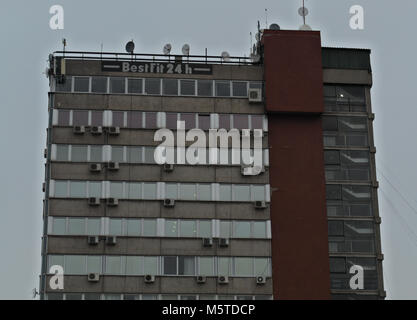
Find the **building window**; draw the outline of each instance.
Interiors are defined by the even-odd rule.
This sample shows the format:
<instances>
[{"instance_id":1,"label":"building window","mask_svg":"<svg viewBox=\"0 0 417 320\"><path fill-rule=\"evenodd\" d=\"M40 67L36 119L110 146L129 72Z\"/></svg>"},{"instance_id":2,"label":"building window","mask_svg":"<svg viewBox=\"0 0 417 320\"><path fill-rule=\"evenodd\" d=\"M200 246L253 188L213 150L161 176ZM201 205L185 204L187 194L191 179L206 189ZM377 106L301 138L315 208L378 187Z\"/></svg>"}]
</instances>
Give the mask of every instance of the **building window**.
<instances>
[{"instance_id":1,"label":"building window","mask_svg":"<svg viewBox=\"0 0 417 320\"><path fill-rule=\"evenodd\" d=\"M65 257L65 269L64 267L65 274L77 275L81 275L86 273L86 258L85 256L77 255L68 255L66 256Z\"/></svg>"},{"instance_id":2,"label":"building window","mask_svg":"<svg viewBox=\"0 0 417 320\"><path fill-rule=\"evenodd\" d=\"M73 126L87 126L88 124L88 111L73 111Z\"/></svg>"},{"instance_id":3,"label":"building window","mask_svg":"<svg viewBox=\"0 0 417 320\"><path fill-rule=\"evenodd\" d=\"M141 220L137 219L128 219L126 220L127 230L127 236L140 236L141 226Z\"/></svg>"},{"instance_id":4,"label":"building window","mask_svg":"<svg viewBox=\"0 0 417 320\"><path fill-rule=\"evenodd\" d=\"M198 128L202 130L209 130L211 126L210 123L210 115L208 114L199 114L198 117Z\"/></svg>"},{"instance_id":5,"label":"building window","mask_svg":"<svg viewBox=\"0 0 417 320\"><path fill-rule=\"evenodd\" d=\"M214 276L214 258L212 257L199 257L199 275L208 276Z\"/></svg>"},{"instance_id":6,"label":"building window","mask_svg":"<svg viewBox=\"0 0 417 320\"><path fill-rule=\"evenodd\" d=\"M111 157L112 161L117 162L124 162L124 147L122 146L112 146L111 151Z\"/></svg>"},{"instance_id":7,"label":"building window","mask_svg":"<svg viewBox=\"0 0 417 320\"><path fill-rule=\"evenodd\" d=\"M127 256L126 259L126 275L131 275L133 276L138 275L142 275L143 273L143 257L135 256Z\"/></svg>"},{"instance_id":8,"label":"building window","mask_svg":"<svg viewBox=\"0 0 417 320\"><path fill-rule=\"evenodd\" d=\"M101 192L102 183L100 182L94 182L90 181L89 184L89 197L94 197L101 198L102 196L102 190Z\"/></svg>"},{"instance_id":9,"label":"building window","mask_svg":"<svg viewBox=\"0 0 417 320\"><path fill-rule=\"evenodd\" d=\"M111 197L119 199L123 198L123 183L121 182L110 182L110 197Z\"/></svg>"},{"instance_id":10,"label":"building window","mask_svg":"<svg viewBox=\"0 0 417 320\"><path fill-rule=\"evenodd\" d=\"M114 111L113 113L112 111L112 125L118 127L124 127L124 112L118 112Z\"/></svg>"},{"instance_id":11,"label":"building window","mask_svg":"<svg viewBox=\"0 0 417 320\"><path fill-rule=\"evenodd\" d=\"M219 129L223 129L230 130L231 126L231 116L228 114L220 114L219 117Z\"/></svg>"},{"instance_id":12,"label":"building window","mask_svg":"<svg viewBox=\"0 0 417 320\"><path fill-rule=\"evenodd\" d=\"M163 95L178 95L178 80L176 79L163 79Z\"/></svg>"},{"instance_id":13,"label":"building window","mask_svg":"<svg viewBox=\"0 0 417 320\"><path fill-rule=\"evenodd\" d=\"M110 93L117 94L124 94L125 92L125 78L119 77L111 77L110 80Z\"/></svg>"},{"instance_id":14,"label":"building window","mask_svg":"<svg viewBox=\"0 0 417 320\"><path fill-rule=\"evenodd\" d=\"M106 274L115 275L121 275L122 273L121 257L119 256L106 256L106 260L105 258L106 264Z\"/></svg>"},{"instance_id":15,"label":"building window","mask_svg":"<svg viewBox=\"0 0 417 320\"><path fill-rule=\"evenodd\" d=\"M166 116L166 128L173 130L175 130L177 129L177 125L178 115L177 113L167 113Z\"/></svg>"},{"instance_id":16,"label":"building window","mask_svg":"<svg viewBox=\"0 0 417 320\"><path fill-rule=\"evenodd\" d=\"M54 235L65 235L66 233L66 219L64 218L58 218L54 217L52 225L52 230Z\"/></svg>"},{"instance_id":17,"label":"building window","mask_svg":"<svg viewBox=\"0 0 417 320\"><path fill-rule=\"evenodd\" d=\"M56 156L56 160L59 161L68 161L69 159L69 146L67 145L57 145L56 149L57 151Z\"/></svg>"},{"instance_id":18,"label":"building window","mask_svg":"<svg viewBox=\"0 0 417 320\"><path fill-rule=\"evenodd\" d=\"M145 128L148 129L153 129L157 128L157 113L155 112L146 112L145 117Z\"/></svg>"},{"instance_id":19,"label":"building window","mask_svg":"<svg viewBox=\"0 0 417 320\"><path fill-rule=\"evenodd\" d=\"M195 94L195 80L180 80L181 95L185 95L185 96L189 95L190 96L194 96Z\"/></svg>"},{"instance_id":20,"label":"building window","mask_svg":"<svg viewBox=\"0 0 417 320\"><path fill-rule=\"evenodd\" d=\"M230 81L215 81L216 95L216 96L221 97L230 97Z\"/></svg>"},{"instance_id":21,"label":"building window","mask_svg":"<svg viewBox=\"0 0 417 320\"><path fill-rule=\"evenodd\" d=\"M84 235L85 233L85 219L83 218L69 218L68 225L68 234L71 235Z\"/></svg>"},{"instance_id":22,"label":"building window","mask_svg":"<svg viewBox=\"0 0 417 320\"><path fill-rule=\"evenodd\" d=\"M59 81L57 77L56 79L55 86L55 91L58 92L71 92L72 86L72 77L70 76L62 76L62 77ZM60 80L63 79L63 81Z\"/></svg>"},{"instance_id":23,"label":"building window","mask_svg":"<svg viewBox=\"0 0 417 320\"><path fill-rule=\"evenodd\" d=\"M196 198L196 185L194 184L180 184L180 196L179 196L181 200L195 200Z\"/></svg>"},{"instance_id":24,"label":"building window","mask_svg":"<svg viewBox=\"0 0 417 320\"><path fill-rule=\"evenodd\" d=\"M88 218L87 223L87 234L90 235L100 235L101 227L101 219L97 218Z\"/></svg>"},{"instance_id":25,"label":"building window","mask_svg":"<svg viewBox=\"0 0 417 320\"><path fill-rule=\"evenodd\" d=\"M143 236L154 237L156 236L156 229L157 225L156 224L156 220L152 219L144 219L143 222Z\"/></svg>"},{"instance_id":26,"label":"building window","mask_svg":"<svg viewBox=\"0 0 417 320\"><path fill-rule=\"evenodd\" d=\"M68 126L70 122L70 111L68 110L59 110L58 113L58 125L61 126Z\"/></svg>"},{"instance_id":27,"label":"building window","mask_svg":"<svg viewBox=\"0 0 417 320\"><path fill-rule=\"evenodd\" d=\"M132 182L128 184L128 198L131 199L141 199L142 197L141 187L141 183L134 183Z\"/></svg>"},{"instance_id":28,"label":"building window","mask_svg":"<svg viewBox=\"0 0 417 320\"><path fill-rule=\"evenodd\" d=\"M239 81L234 81L232 82L233 86L233 96L236 97L247 97L247 82Z\"/></svg>"},{"instance_id":29,"label":"building window","mask_svg":"<svg viewBox=\"0 0 417 320\"><path fill-rule=\"evenodd\" d=\"M128 79L128 93L133 94L142 94L143 90L142 91L142 86L143 80L141 79Z\"/></svg>"},{"instance_id":30,"label":"building window","mask_svg":"<svg viewBox=\"0 0 417 320\"><path fill-rule=\"evenodd\" d=\"M68 186L67 181L55 181L54 186L54 191L55 197L66 197L68 196L67 192L68 190Z\"/></svg>"},{"instance_id":31,"label":"building window","mask_svg":"<svg viewBox=\"0 0 417 320\"><path fill-rule=\"evenodd\" d=\"M183 237L196 237L197 233L196 222L191 220L181 220L180 225L180 236Z\"/></svg>"},{"instance_id":32,"label":"building window","mask_svg":"<svg viewBox=\"0 0 417 320\"><path fill-rule=\"evenodd\" d=\"M94 126L102 126L103 124L103 112L101 111L92 111L91 114L91 125Z\"/></svg>"},{"instance_id":33,"label":"building window","mask_svg":"<svg viewBox=\"0 0 417 320\"><path fill-rule=\"evenodd\" d=\"M233 185L234 202L235 201L250 201L251 198L250 193L250 186L248 185Z\"/></svg>"},{"instance_id":34,"label":"building window","mask_svg":"<svg viewBox=\"0 0 417 320\"><path fill-rule=\"evenodd\" d=\"M231 265L231 258L227 257L218 257L218 272L217 274L219 275L226 276L230 275Z\"/></svg>"},{"instance_id":35,"label":"building window","mask_svg":"<svg viewBox=\"0 0 417 320\"><path fill-rule=\"evenodd\" d=\"M223 238L230 238L231 232L230 233L231 225L229 221L220 221L220 237Z\"/></svg>"},{"instance_id":36,"label":"building window","mask_svg":"<svg viewBox=\"0 0 417 320\"><path fill-rule=\"evenodd\" d=\"M72 145L71 152L71 160L74 162L86 162L87 160L87 146L82 146Z\"/></svg>"},{"instance_id":37,"label":"building window","mask_svg":"<svg viewBox=\"0 0 417 320\"><path fill-rule=\"evenodd\" d=\"M102 257L100 256L87 256L87 273L97 273L101 274L102 272Z\"/></svg>"},{"instance_id":38,"label":"building window","mask_svg":"<svg viewBox=\"0 0 417 320\"><path fill-rule=\"evenodd\" d=\"M199 237L204 237L208 238L212 237L212 222L209 220L200 220L199 223Z\"/></svg>"},{"instance_id":39,"label":"building window","mask_svg":"<svg viewBox=\"0 0 417 320\"><path fill-rule=\"evenodd\" d=\"M93 162L102 162L103 157L102 156L102 146L90 146L90 161Z\"/></svg>"},{"instance_id":40,"label":"building window","mask_svg":"<svg viewBox=\"0 0 417 320\"><path fill-rule=\"evenodd\" d=\"M253 258L245 258L237 257L234 259L235 271L234 275L237 276L249 276L253 275Z\"/></svg>"},{"instance_id":41,"label":"building window","mask_svg":"<svg viewBox=\"0 0 417 320\"><path fill-rule=\"evenodd\" d=\"M197 196L198 194L198 200L203 201L209 201L212 199L211 192L211 185L209 184L198 184L197 187L197 192L198 190Z\"/></svg>"},{"instance_id":42,"label":"building window","mask_svg":"<svg viewBox=\"0 0 417 320\"><path fill-rule=\"evenodd\" d=\"M74 77L74 92L82 92L84 93L89 92L89 84L90 80L89 77Z\"/></svg>"},{"instance_id":43,"label":"building window","mask_svg":"<svg viewBox=\"0 0 417 320\"><path fill-rule=\"evenodd\" d=\"M233 234L234 238L250 238L251 236L251 223L246 221L234 221L233 224Z\"/></svg>"},{"instance_id":44,"label":"building window","mask_svg":"<svg viewBox=\"0 0 417 320\"><path fill-rule=\"evenodd\" d=\"M122 219L110 219L109 222L109 235L116 236L121 236L122 234Z\"/></svg>"},{"instance_id":45,"label":"building window","mask_svg":"<svg viewBox=\"0 0 417 320\"><path fill-rule=\"evenodd\" d=\"M151 95L160 95L161 93L161 83L160 79L150 78L146 78L145 81L145 93Z\"/></svg>"},{"instance_id":46,"label":"building window","mask_svg":"<svg viewBox=\"0 0 417 320\"><path fill-rule=\"evenodd\" d=\"M147 275L155 275L159 273L158 270L158 258L156 257L145 256L144 259L144 274Z\"/></svg>"},{"instance_id":47,"label":"building window","mask_svg":"<svg viewBox=\"0 0 417 320\"><path fill-rule=\"evenodd\" d=\"M86 182L76 181L70 181L70 197L75 198L85 198L86 196Z\"/></svg>"},{"instance_id":48,"label":"building window","mask_svg":"<svg viewBox=\"0 0 417 320\"><path fill-rule=\"evenodd\" d=\"M177 257L167 256L169 257L165 256L167 257L163 257L163 274L166 275L177 275Z\"/></svg>"},{"instance_id":49,"label":"building window","mask_svg":"<svg viewBox=\"0 0 417 320\"><path fill-rule=\"evenodd\" d=\"M195 257L191 257L181 256L179 257L178 258L178 274L181 275L195 275Z\"/></svg>"},{"instance_id":50,"label":"building window","mask_svg":"<svg viewBox=\"0 0 417 320\"><path fill-rule=\"evenodd\" d=\"M262 221L255 221L253 224L253 237L256 238L266 238L266 223Z\"/></svg>"},{"instance_id":51,"label":"building window","mask_svg":"<svg viewBox=\"0 0 417 320\"><path fill-rule=\"evenodd\" d=\"M219 187L219 191L220 201L230 201L232 200L231 193L231 185L229 185L221 184Z\"/></svg>"},{"instance_id":52,"label":"building window","mask_svg":"<svg viewBox=\"0 0 417 320\"><path fill-rule=\"evenodd\" d=\"M133 129L137 129L142 128L142 112L134 111L130 111L132 112L128 112L128 127Z\"/></svg>"},{"instance_id":53,"label":"building window","mask_svg":"<svg viewBox=\"0 0 417 320\"><path fill-rule=\"evenodd\" d=\"M196 121L195 114L193 113L188 113L184 114L184 113L180 115L181 120L185 122L185 130L195 129L196 127Z\"/></svg>"},{"instance_id":54,"label":"building window","mask_svg":"<svg viewBox=\"0 0 417 320\"><path fill-rule=\"evenodd\" d=\"M346 273L346 259L344 258L337 258L331 257L330 259L329 257L330 265L330 272L333 273Z\"/></svg>"},{"instance_id":55,"label":"building window","mask_svg":"<svg viewBox=\"0 0 417 320\"><path fill-rule=\"evenodd\" d=\"M146 199L151 200L156 199L156 183L144 183L143 187L143 191L144 199Z\"/></svg>"},{"instance_id":56,"label":"building window","mask_svg":"<svg viewBox=\"0 0 417 320\"><path fill-rule=\"evenodd\" d=\"M95 93L107 93L107 77L92 77L92 92Z\"/></svg>"},{"instance_id":57,"label":"building window","mask_svg":"<svg viewBox=\"0 0 417 320\"><path fill-rule=\"evenodd\" d=\"M252 124L251 128L254 129L263 129L263 126L264 116L260 115L252 115L251 118L251 124Z\"/></svg>"},{"instance_id":58,"label":"building window","mask_svg":"<svg viewBox=\"0 0 417 320\"><path fill-rule=\"evenodd\" d=\"M165 236L168 237L177 237L178 235L178 221L176 220L165 220Z\"/></svg>"},{"instance_id":59,"label":"building window","mask_svg":"<svg viewBox=\"0 0 417 320\"><path fill-rule=\"evenodd\" d=\"M142 163L142 147L128 147L128 155L129 163Z\"/></svg>"},{"instance_id":60,"label":"building window","mask_svg":"<svg viewBox=\"0 0 417 320\"><path fill-rule=\"evenodd\" d=\"M256 276L260 275L265 276L270 276L270 269L269 258L261 258L255 257L254 260L254 275Z\"/></svg>"},{"instance_id":61,"label":"building window","mask_svg":"<svg viewBox=\"0 0 417 320\"><path fill-rule=\"evenodd\" d=\"M213 96L213 81L209 80L197 80L198 86L198 96L209 96L207 97Z\"/></svg>"}]
</instances>

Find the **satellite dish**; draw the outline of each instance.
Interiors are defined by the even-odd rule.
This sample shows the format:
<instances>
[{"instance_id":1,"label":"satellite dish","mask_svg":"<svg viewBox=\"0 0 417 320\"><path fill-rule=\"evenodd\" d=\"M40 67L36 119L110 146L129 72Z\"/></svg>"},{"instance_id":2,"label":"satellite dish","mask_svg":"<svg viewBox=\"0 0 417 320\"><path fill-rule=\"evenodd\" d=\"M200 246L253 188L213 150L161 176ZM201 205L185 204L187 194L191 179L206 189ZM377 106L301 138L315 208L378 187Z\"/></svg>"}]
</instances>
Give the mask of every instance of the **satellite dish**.
<instances>
[{"instance_id":1,"label":"satellite dish","mask_svg":"<svg viewBox=\"0 0 417 320\"><path fill-rule=\"evenodd\" d=\"M230 55L227 51L223 51L221 54L222 60L228 62L226 61L230 61Z\"/></svg>"},{"instance_id":2,"label":"satellite dish","mask_svg":"<svg viewBox=\"0 0 417 320\"><path fill-rule=\"evenodd\" d=\"M272 23L269 27L270 30L280 30L280 26L279 25L274 23L273 25Z\"/></svg>"},{"instance_id":3,"label":"satellite dish","mask_svg":"<svg viewBox=\"0 0 417 320\"><path fill-rule=\"evenodd\" d=\"M172 48L171 43L170 45L169 43L165 45L163 49L163 53L166 55L169 55L171 51Z\"/></svg>"},{"instance_id":4,"label":"satellite dish","mask_svg":"<svg viewBox=\"0 0 417 320\"><path fill-rule=\"evenodd\" d=\"M310 31L313 29L307 24L303 24L299 29L299 30L304 31Z\"/></svg>"},{"instance_id":5,"label":"satellite dish","mask_svg":"<svg viewBox=\"0 0 417 320\"><path fill-rule=\"evenodd\" d=\"M126 48L126 52L133 54L135 46L135 45L133 41L129 41L126 45L125 50Z\"/></svg>"},{"instance_id":6,"label":"satellite dish","mask_svg":"<svg viewBox=\"0 0 417 320\"><path fill-rule=\"evenodd\" d=\"M307 16L309 13L308 9L305 7L300 7L298 11L299 15L303 17Z\"/></svg>"},{"instance_id":7,"label":"satellite dish","mask_svg":"<svg viewBox=\"0 0 417 320\"><path fill-rule=\"evenodd\" d=\"M189 55L190 51L190 46L188 44L184 44L182 48L182 51L183 55Z\"/></svg>"}]
</instances>

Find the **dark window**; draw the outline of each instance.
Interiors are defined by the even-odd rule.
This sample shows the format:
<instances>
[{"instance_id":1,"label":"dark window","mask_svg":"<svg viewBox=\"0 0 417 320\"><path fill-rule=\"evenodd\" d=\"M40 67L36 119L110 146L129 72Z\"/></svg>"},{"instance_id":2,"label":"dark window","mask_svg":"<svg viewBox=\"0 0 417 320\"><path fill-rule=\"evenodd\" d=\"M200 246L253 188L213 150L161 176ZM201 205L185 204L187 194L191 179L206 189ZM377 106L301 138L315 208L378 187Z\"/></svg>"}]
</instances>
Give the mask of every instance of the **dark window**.
<instances>
[{"instance_id":1,"label":"dark window","mask_svg":"<svg viewBox=\"0 0 417 320\"><path fill-rule=\"evenodd\" d=\"M236 97L247 97L247 82L243 82L233 81L233 96Z\"/></svg>"},{"instance_id":2,"label":"dark window","mask_svg":"<svg viewBox=\"0 0 417 320\"><path fill-rule=\"evenodd\" d=\"M249 129L249 117L246 115L240 115L237 114L233 115L233 127L237 129Z\"/></svg>"},{"instance_id":3,"label":"dark window","mask_svg":"<svg viewBox=\"0 0 417 320\"><path fill-rule=\"evenodd\" d=\"M91 125L94 126L102 126L103 124L103 112L101 111L92 111L91 121Z\"/></svg>"},{"instance_id":4,"label":"dark window","mask_svg":"<svg viewBox=\"0 0 417 320\"><path fill-rule=\"evenodd\" d=\"M216 95L216 96L221 97L229 97L230 95L230 81L215 81Z\"/></svg>"},{"instance_id":5,"label":"dark window","mask_svg":"<svg viewBox=\"0 0 417 320\"><path fill-rule=\"evenodd\" d=\"M113 118L112 125L118 127L124 127L124 112L115 111L117 112L113 112L112 115Z\"/></svg>"},{"instance_id":6,"label":"dark window","mask_svg":"<svg viewBox=\"0 0 417 320\"><path fill-rule=\"evenodd\" d=\"M209 130L210 128L210 115L199 114L198 117L199 129L205 130Z\"/></svg>"},{"instance_id":7,"label":"dark window","mask_svg":"<svg viewBox=\"0 0 417 320\"><path fill-rule=\"evenodd\" d=\"M346 259L344 258L329 258L330 262L330 272L333 273L346 273Z\"/></svg>"},{"instance_id":8,"label":"dark window","mask_svg":"<svg viewBox=\"0 0 417 320\"><path fill-rule=\"evenodd\" d=\"M142 79L128 79L128 93L137 94L141 94L142 92Z\"/></svg>"},{"instance_id":9,"label":"dark window","mask_svg":"<svg viewBox=\"0 0 417 320\"><path fill-rule=\"evenodd\" d=\"M163 94L166 95L178 95L178 80L176 79L163 79Z\"/></svg>"},{"instance_id":10,"label":"dark window","mask_svg":"<svg viewBox=\"0 0 417 320\"><path fill-rule=\"evenodd\" d=\"M125 93L125 78L119 77L114 77L110 78L110 93Z\"/></svg>"},{"instance_id":11,"label":"dark window","mask_svg":"<svg viewBox=\"0 0 417 320\"><path fill-rule=\"evenodd\" d=\"M180 81L181 87L181 95L190 95L194 96L195 94L195 81L193 80L182 80Z\"/></svg>"},{"instance_id":12,"label":"dark window","mask_svg":"<svg viewBox=\"0 0 417 320\"><path fill-rule=\"evenodd\" d=\"M342 198L342 194L341 187L340 185L327 185L326 188L326 199L331 200L337 200Z\"/></svg>"},{"instance_id":13,"label":"dark window","mask_svg":"<svg viewBox=\"0 0 417 320\"><path fill-rule=\"evenodd\" d=\"M160 83L160 79L151 78L147 78L146 80L145 78L145 92L146 94L155 95L160 95L161 93L160 87L161 87Z\"/></svg>"},{"instance_id":14,"label":"dark window","mask_svg":"<svg viewBox=\"0 0 417 320\"><path fill-rule=\"evenodd\" d=\"M213 96L213 81L209 80L198 80L198 96Z\"/></svg>"},{"instance_id":15,"label":"dark window","mask_svg":"<svg viewBox=\"0 0 417 320\"><path fill-rule=\"evenodd\" d=\"M167 113L166 116L166 128L174 130L178 129L177 128L177 124L178 114L176 113Z\"/></svg>"},{"instance_id":16,"label":"dark window","mask_svg":"<svg viewBox=\"0 0 417 320\"><path fill-rule=\"evenodd\" d=\"M70 115L70 111L66 110L59 110L58 115L58 125L61 126L68 126L69 124Z\"/></svg>"},{"instance_id":17,"label":"dark window","mask_svg":"<svg viewBox=\"0 0 417 320\"><path fill-rule=\"evenodd\" d=\"M56 79L56 87L55 87L57 92L71 92L72 82L72 78L69 76L63 76L61 77Z\"/></svg>"},{"instance_id":18,"label":"dark window","mask_svg":"<svg viewBox=\"0 0 417 320\"><path fill-rule=\"evenodd\" d=\"M177 258L175 257L163 257L164 275L176 275L177 273L177 266L176 261L177 263Z\"/></svg>"},{"instance_id":19,"label":"dark window","mask_svg":"<svg viewBox=\"0 0 417 320\"><path fill-rule=\"evenodd\" d=\"M344 222L342 221L328 221L328 235L331 236L343 236L344 234Z\"/></svg>"},{"instance_id":20,"label":"dark window","mask_svg":"<svg viewBox=\"0 0 417 320\"><path fill-rule=\"evenodd\" d=\"M325 151L324 152L324 161L326 165L336 165L340 163L340 160L339 151L327 150Z\"/></svg>"},{"instance_id":21,"label":"dark window","mask_svg":"<svg viewBox=\"0 0 417 320\"><path fill-rule=\"evenodd\" d=\"M157 127L157 113L155 112L146 112L145 117L145 128L149 129L153 129Z\"/></svg>"},{"instance_id":22,"label":"dark window","mask_svg":"<svg viewBox=\"0 0 417 320\"><path fill-rule=\"evenodd\" d=\"M337 131L338 129L338 121L337 117L323 117L322 121L323 125L323 130L326 131Z\"/></svg>"},{"instance_id":23,"label":"dark window","mask_svg":"<svg viewBox=\"0 0 417 320\"><path fill-rule=\"evenodd\" d=\"M105 77L92 77L92 92L97 93L107 93L107 78Z\"/></svg>"},{"instance_id":24,"label":"dark window","mask_svg":"<svg viewBox=\"0 0 417 320\"><path fill-rule=\"evenodd\" d=\"M136 111L132 111L128 113L128 127L131 128L142 128L142 112Z\"/></svg>"},{"instance_id":25,"label":"dark window","mask_svg":"<svg viewBox=\"0 0 417 320\"><path fill-rule=\"evenodd\" d=\"M88 111L73 111L73 125L76 126L87 126L88 124Z\"/></svg>"},{"instance_id":26,"label":"dark window","mask_svg":"<svg viewBox=\"0 0 417 320\"><path fill-rule=\"evenodd\" d=\"M87 77L74 77L74 92L89 92L89 78Z\"/></svg>"},{"instance_id":27,"label":"dark window","mask_svg":"<svg viewBox=\"0 0 417 320\"><path fill-rule=\"evenodd\" d=\"M220 114L219 117L219 128L221 129L225 129L229 130L230 128L230 114Z\"/></svg>"},{"instance_id":28,"label":"dark window","mask_svg":"<svg viewBox=\"0 0 417 320\"><path fill-rule=\"evenodd\" d=\"M264 116L260 115L253 115L251 118L252 125L252 129L263 129L263 124Z\"/></svg>"},{"instance_id":29,"label":"dark window","mask_svg":"<svg viewBox=\"0 0 417 320\"><path fill-rule=\"evenodd\" d=\"M185 121L185 128L186 130L195 129L196 127L195 118L195 114L181 114L181 116L180 116L182 121Z\"/></svg>"}]
</instances>

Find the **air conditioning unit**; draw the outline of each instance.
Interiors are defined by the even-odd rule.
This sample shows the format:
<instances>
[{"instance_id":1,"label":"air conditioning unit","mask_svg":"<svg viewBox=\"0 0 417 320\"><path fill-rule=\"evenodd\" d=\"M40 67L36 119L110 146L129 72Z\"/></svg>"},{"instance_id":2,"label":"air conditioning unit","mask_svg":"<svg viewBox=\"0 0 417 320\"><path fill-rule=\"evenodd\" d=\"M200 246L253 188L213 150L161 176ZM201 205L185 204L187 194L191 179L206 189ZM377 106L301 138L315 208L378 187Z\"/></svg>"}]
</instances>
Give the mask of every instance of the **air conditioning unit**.
<instances>
[{"instance_id":1,"label":"air conditioning unit","mask_svg":"<svg viewBox=\"0 0 417 320\"><path fill-rule=\"evenodd\" d=\"M266 282L266 277L264 276L258 276L257 275L256 280L257 285L264 285Z\"/></svg>"},{"instance_id":2,"label":"air conditioning unit","mask_svg":"<svg viewBox=\"0 0 417 320\"><path fill-rule=\"evenodd\" d=\"M96 135L101 135L103 131L101 126L92 126L91 129L91 134Z\"/></svg>"},{"instance_id":3,"label":"air conditioning unit","mask_svg":"<svg viewBox=\"0 0 417 320\"><path fill-rule=\"evenodd\" d=\"M97 236L88 236L87 240L89 245L98 245L99 241L99 237Z\"/></svg>"},{"instance_id":4,"label":"air conditioning unit","mask_svg":"<svg viewBox=\"0 0 417 320\"><path fill-rule=\"evenodd\" d=\"M213 244L213 239L211 238L203 238L203 246L206 247L211 247Z\"/></svg>"},{"instance_id":5,"label":"air conditioning unit","mask_svg":"<svg viewBox=\"0 0 417 320\"><path fill-rule=\"evenodd\" d=\"M199 284L203 284L206 283L206 277L204 276L197 276L196 278L196 282Z\"/></svg>"},{"instance_id":6,"label":"air conditioning unit","mask_svg":"<svg viewBox=\"0 0 417 320\"><path fill-rule=\"evenodd\" d=\"M225 238L220 238L219 241L218 245L220 246L218 247L228 247L229 245L229 239Z\"/></svg>"},{"instance_id":7,"label":"air conditioning unit","mask_svg":"<svg viewBox=\"0 0 417 320\"><path fill-rule=\"evenodd\" d=\"M48 155L48 150L46 147L44 150L44 158L46 159Z\"/></svg>"},{"instance_id":8,"label":"air conditioning unit","mask_svg":"<svg viewBox=\"0 0 417 320\"><path fill-rule=\"evenodd\" d=\"M174 169L174 165L172 164L164 164L164 171L168 172L172 172Z\"/></svg>"},{"instance_id":9,"label":"air conditioning unit","mask_svg":"<svg viewBox=\"0 0 417 320\"><path fill-rule=\"evenodd\" d=\"M261 103L262 101L262 89L258 88L250 88L248 91L248 98L250 103Z\"/></svg>"},{"instance_id":10,"label":"air conditioning unit","mask_svg":"<svg viewBox=\"0 0 417 320\"><path fill-rule=\"evenodd\" d=\"M100 204L100 198L96 197L92 197L88 198L88 204L91 206L99 206Z\"/></svg>"},{"instance_id":11,"label":"air conditioning unit","mask_svg":"<svg viewBox=\"0 0 417 320\"><path fill-rule=\"evenodd\" d=\"M117 206L118 204L118 199L116 198L108 198L106 202L108 206Z\"/></svg>"},{"instance_id":12,"label":"air conditioning unit","mask_svg":"<svg viewBox=\"0 0 417 320\"><path fill-rule=\"evenodd\" d=\"M117 162L109 162L107 166L108 170L115 171L119 170L119 163Z\"/></svg>"},{"instance_id":13,"label":"air conditioning unit","mask_svg":"<svg viewBox=\"0 0 417 320\"><path fill-rule=\"evenodd\" d=\"M229 282L229 278L228 276L224 276L220 275L218 278L218 283L221 284L228 284Z\"/></svg>"},{"instance_id":14,"label":"air conditioning unit","mask_svg":"<svg viewBox=\"0 0 417 320\"><path fill-rule=\"evenodd\" d=\"M93 163L89 165L89 168L90 172L101 172L102 168L101 164L97 163Z\"/></svg>"},{"instance_id":15,"label":"air conditioning unit","mask_svg":"<svg viewBox=\"0 0 417 320\"><path fill-rule=\"evenodd\" d=\"M85 132L85 126L74 126L73 129L73 133L76 134L84 134Z\"/></svg>"},{"instance_id":16,"label":"air conditioning unit","mask_svg":"<svg viewBox=\"0 0 417 320\"><path fill-rule=\"evenodd\" d=\"M106 244L109 245L116 245L117 241L117 237L115 236L107 236L105 240L106 240Z\"/></svg>"},{"instance_id":17,"label":"air conditioning unit","mask_svg":"<svg viewBox=\"0 0 417 320\"><path fill-rule=\"evenodd\" d=\"M45 192L46 190L46 183L44 183L46 182L42 183L42 192Z\"/></svg>"},{"instance_id":18,"label":"air conditioning unit","mask_svg":"<svg viewBox=\"0 0 417 320\"><path fill-rule=\"evenodd\" d=\"M109 135L119 135L120 133L120 128L118 127L111 126L113 127L109 127L108 131Z\"/></svg>"},{"instance_id":19,"label":"air conditioning unit","mask_svg":"<svg viewBox=\"0 0 417 320\"><path fill-rule=\"evenodd\" d=\"M265 209L266 207L266 202L264 201L255 201L254 205L256 209Z\"/></svg>"},{"instance_id":20,"label":"air conditioning unit","mask_svg":"<svg viewBox=\"0 0 417 320\"><path fill-rule=\"evenodd\" d=\"M173 199L165 199L164 202L164 206L167 207L174 207L175 205L175 200Z\"/></svg>"},{"instance_id":21,"label":"air conditioning unit","mask_svg":"<svg viewBox=\"0 0 417 320\"><path fill-rule=\"evenodd\" d=\"M147 283L154 283L155 281L155 276L153 275L145 275L144 278L144 282Z\"/></svg>"},{"instance_id":22,"label":"air conditioning unit","mask_svg":"<svg viewBox=\"0 0 417 320\"><path fill-rule=\"evenodd\" d=\"M89 282L99 282L100 278L100 277L99 273L89 273L87 277Z\"/></svg>"}]
</instances>

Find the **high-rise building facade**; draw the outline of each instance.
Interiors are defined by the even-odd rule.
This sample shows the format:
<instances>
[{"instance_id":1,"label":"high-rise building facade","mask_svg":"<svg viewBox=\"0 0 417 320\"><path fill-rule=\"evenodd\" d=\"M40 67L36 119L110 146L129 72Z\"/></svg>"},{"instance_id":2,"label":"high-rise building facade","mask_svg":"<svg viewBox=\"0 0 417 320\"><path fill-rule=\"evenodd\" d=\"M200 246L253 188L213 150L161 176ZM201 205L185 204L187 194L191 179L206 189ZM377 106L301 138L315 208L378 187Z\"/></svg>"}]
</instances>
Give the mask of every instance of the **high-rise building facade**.
<instances>
[{"instance_id":1,"label":"high-rise building facade","mask_svg":"<svg viewBox=\"0 0 417 320\"><path fill-rule=\"evenodd\" d=\"M44 227L40 289L41 299L201 299L384 299L376 178L370 94L372 79L369 50L322 48L319 32L263 30L254 58L233 57L127 54L80 52L56 52L50 56L49 120L46 156ZM238 130L253 140L261 130L262 168L258 174L247 174L247 165L232 161L232 150L225 161L214 160L208 145L200 163L182 162L177 154L175 164L157 164L154 154L161 141L155 141L155 132L164 127L177 135L176 147L182 138L177 134L178 121L185 122L185 131L198 128L208 137L210 129ZM62 266L64 288L57 288L53 266Z\"/></svg>"}]
</instances>

